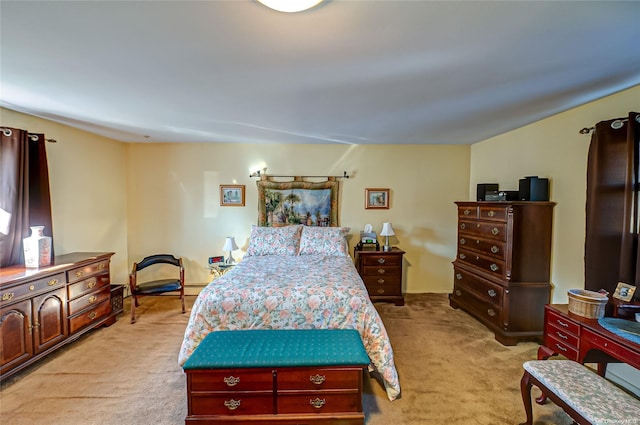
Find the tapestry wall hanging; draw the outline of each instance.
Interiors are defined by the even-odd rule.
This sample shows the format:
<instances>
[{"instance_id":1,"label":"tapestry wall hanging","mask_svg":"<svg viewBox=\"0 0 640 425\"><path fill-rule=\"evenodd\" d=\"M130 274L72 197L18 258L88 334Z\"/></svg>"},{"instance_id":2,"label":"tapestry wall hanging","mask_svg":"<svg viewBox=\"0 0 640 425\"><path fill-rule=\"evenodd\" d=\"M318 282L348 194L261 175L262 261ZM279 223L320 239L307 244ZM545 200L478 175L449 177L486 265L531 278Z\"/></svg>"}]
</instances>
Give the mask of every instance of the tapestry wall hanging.
<instances>
[{"instance_id":1,"label":"tapestry wall hanging","mask_svg":"<svg viewBox=\"0 0 640 425\"><path fill-rule=\"evenodd\" d=\"M330 227L338 226L338 204L339 182L333 179L323 182L307 182L299 180L284 182L271 181L264 179L257 182L258 194L258 226L278 227L296 224L301 224L309 226Z\"/></svg>"}]
</instances>

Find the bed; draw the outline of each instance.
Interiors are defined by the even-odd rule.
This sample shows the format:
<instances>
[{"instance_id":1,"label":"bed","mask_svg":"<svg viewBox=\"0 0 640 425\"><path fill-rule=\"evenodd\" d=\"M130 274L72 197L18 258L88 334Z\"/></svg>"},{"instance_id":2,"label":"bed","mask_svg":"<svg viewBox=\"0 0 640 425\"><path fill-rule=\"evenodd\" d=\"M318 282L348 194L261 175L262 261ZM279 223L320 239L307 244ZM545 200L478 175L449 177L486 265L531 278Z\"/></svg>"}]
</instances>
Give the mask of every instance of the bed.
<instances>
[{"instance_id":1,"label":"bed","mask_svg":"<svg viewBox=\"0 0 640 425\"><path fill-rule=\"evenodd\" d=\"M351 260L345 240L348 228L332 227L328 228L297 226L275 228L255 226L252 230L247 251L241 262L229 271L206 286L195 300L180 350L178 362L182 366L208 333L223 330L262 329L357 329L371 361L370 370L378 372L390 400L396 399L401 392L391 345L384 324L368 296L367 291Z\"/></svg>"}]
</instances>

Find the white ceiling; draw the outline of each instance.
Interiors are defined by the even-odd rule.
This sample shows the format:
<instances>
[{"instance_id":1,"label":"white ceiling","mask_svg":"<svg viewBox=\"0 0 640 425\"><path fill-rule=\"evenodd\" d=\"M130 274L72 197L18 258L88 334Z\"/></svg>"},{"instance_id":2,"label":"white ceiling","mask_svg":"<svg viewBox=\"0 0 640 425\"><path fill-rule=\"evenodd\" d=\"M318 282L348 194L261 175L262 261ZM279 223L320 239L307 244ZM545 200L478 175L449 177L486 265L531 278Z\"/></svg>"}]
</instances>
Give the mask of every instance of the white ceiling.
<instances>
[{"instance_id":1,"label":"white ceiling","mask_svg":"<svg viewBox=\"0 0 640 425\"><path fill-rule=\"evenodd\" d=\"M307 12L287 14L271 10L252 0L204 1L0 1L0 105L126 142L199 142L397 144L470 144L619 91L640 84L640 1L356 1L330 0Z\"/></svg>"}]
</instances>

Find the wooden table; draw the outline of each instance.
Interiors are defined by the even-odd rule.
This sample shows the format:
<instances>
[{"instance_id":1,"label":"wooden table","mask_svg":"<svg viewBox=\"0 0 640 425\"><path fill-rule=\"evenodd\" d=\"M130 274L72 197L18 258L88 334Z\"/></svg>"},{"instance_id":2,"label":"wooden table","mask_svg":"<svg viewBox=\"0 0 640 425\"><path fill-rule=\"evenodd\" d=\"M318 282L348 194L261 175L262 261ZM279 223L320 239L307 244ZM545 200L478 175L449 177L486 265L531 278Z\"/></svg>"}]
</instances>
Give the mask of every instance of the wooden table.
<instances>
[{"instance_id":1,"label":"wooden table","mask_svg":"<svg viewBox=\"0 0 640 425\"><path fill-rule=\"evenodd\" d=\"M538 359L546 359L551 356L559 354L581 363L598 363L598 373L604 377L607 363L624 362L640 370L640 345L617 335L600 326L597 319L588 319L569 312L568 305L546 305L545 310L545 320L543 342L538 351Z\"/></svg>"}]
</instances>

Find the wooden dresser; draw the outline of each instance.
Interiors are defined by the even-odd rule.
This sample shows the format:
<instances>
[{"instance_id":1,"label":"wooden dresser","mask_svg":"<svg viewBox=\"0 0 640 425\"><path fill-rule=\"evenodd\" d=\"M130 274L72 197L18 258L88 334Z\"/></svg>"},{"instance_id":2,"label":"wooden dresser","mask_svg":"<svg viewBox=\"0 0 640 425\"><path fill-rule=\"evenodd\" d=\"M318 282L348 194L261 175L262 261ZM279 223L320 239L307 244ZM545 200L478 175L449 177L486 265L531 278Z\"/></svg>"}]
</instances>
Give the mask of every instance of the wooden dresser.
<instances>
[{"instance_id":1,"label":"wooden dresser","mask_svg":"<svg viewBox=\"0 0 640 425\"><path fill-rule=\"evenodd\" d=\"M98 326L112 324L116 318L111 315L110 284L110 259L113 253L87 253L72 253L55 257L53 265L36 269L13 266L0 269L0 376L2 380L23 369L42 357L76 339L86 332Z\"/></svg>"},{"instance_id":2,"label":"wooden dresser","mask_svg":"<svg viewBox=\"0 0 640 425\"><path fill-rule=\"evenodd\" d=\"M522 340L541 339L544 325L544 307L550 300L550 273L553 209L555 202L507 202L456 202L458 209L458 230L457 259L453 262L454 272L454 288L449 298L451 307L463 309L478 319L495 333L495 338L504 345L513 345Z\"/></svg>"},{"instance_id":3,"label":"wooden dresser","mask_svg":"<svg viewBox=\"0 0 640 425\"><path fill-rule=\"evenodd\" d=\"M404 299L402 291L402 282L403 256L405 252L395 247L390 251L372 250L354 250L355 265L366 286L370 297L373 302L380 301L384 301L393 302L397 305L404 305Z\"/></svg>"}]
</instances>

